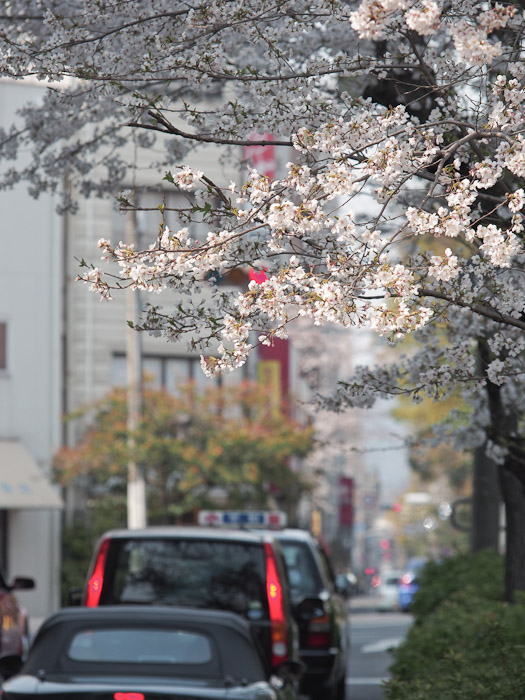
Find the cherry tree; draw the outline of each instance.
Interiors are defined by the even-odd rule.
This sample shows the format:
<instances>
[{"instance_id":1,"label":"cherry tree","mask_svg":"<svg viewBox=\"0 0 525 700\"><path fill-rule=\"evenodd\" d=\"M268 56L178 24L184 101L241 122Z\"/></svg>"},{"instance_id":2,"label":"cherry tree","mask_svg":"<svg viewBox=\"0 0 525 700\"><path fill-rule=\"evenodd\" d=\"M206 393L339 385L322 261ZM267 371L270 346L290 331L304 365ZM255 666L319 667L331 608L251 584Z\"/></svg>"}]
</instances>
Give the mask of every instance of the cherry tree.
<instances>
[{"instance_id":1,"label":"cherry tree","mask_svg":"<svg viewBox=\"0 0 525 700\"><path fill-rule=\"evenodd\" d=\"M80 277L105 300L127 286L151 294L140 328L172 339L187 336L192 348L201 351L203 370L209 375L239 367L255 346L286 335L295 318L374 330L396 345L409 333L419 334L422 351L394 365L359 370L331 400L335 406L370 405L378 395L402 393L439 398L461 385L476 408L463 435L474 445L484 444L500 467L507 510L507 595L525 586L525 477L522 430L524 295L523 217L525 164L522 6L470 0L385 0L292 2L241 0L190 2L100 0L89 5L61 0L9 2L0 21L0 69L6 77L50 80L44 103L24 110L16 126L0 134L0 157L8 160L29 144L34 157L26 167L5 169L0 185L6 187L25 179L34 193L60 189L64 174L76 182L76 194L100 194L121 184L128 166L125 147L131 132L145 149L160 137L166 147L156 166L175 189L192 194L192 205L180 212L180 226L153 231L149 249L139 250L127 242L100 240L103 263L86 265ZM205 172L188 166L193 148L209 142L223 147L224 159L233 159L242 146L271 144L286 150L289 163L283 176L272 180L253 169L244 184L215 182ZM231 290L214 281L247 264L266 273L244 290ZM176 311L165 309L155 299L168 289L181 295ZM203 235L190 235L189 225L195 219L206 226ZM76 206L67 190L60 205L65 209ZM132 199L124 191L119 199L123 208L132 208Z\"/></svg>"}]
</instances>

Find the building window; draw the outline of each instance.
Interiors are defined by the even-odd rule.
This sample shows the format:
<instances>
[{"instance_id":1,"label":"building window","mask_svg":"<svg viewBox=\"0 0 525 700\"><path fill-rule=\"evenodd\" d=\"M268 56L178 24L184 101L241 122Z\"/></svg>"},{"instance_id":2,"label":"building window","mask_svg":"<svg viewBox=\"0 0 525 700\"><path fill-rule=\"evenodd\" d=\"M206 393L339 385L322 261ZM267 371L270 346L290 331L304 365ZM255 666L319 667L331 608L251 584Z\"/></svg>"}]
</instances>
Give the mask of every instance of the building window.
<instances>
[{"instance_id":1,"label":"building window","mask_svg":"<svg viewBox=\"0 0 525 700\"><path fill-rule=\"evenodd\" d=\"M144 382L147 387L158 390L163 389L175 396L181 396L181 388L187 385L190 381L195 383L198 390L204 391L208 388L214 387L233 388L248 378L247 364L231 373L211 379L205 376L200 366L200 358L195 356L166 356L145 354L142 358L142 365ZM120 352L112 354L111 369L111 383L113 387L127 387L127 377L126 358L125 354Z\"/></svg>"},{"instance_id":2,"label":"building window","mask_svg":"<svg viewBox=\"0 0 525 700\"><path fill-rule=\"evenodd\" d=\"M208 387L213 385L217 386L222 383L222 378L218 377L214 380L207 380L201 370L199 357L143 355L142 360L143 375L146 386L157 390L164 389L174 396L180 395L180 389L191 381L195 381L197 386ZM111 378L113 387L122 387L127 385L126 356L119 353L112 356Z\"/></svg>"},{"instance_id":3,"label":"building window","mask_svg":"<svg viewBox=\"0 0 525 700\"><path fill-rule=\"evenodd\" d=\"M7 324L0 321L0 370L4 370L7 369Z\"/></svg>"}]
</instances>

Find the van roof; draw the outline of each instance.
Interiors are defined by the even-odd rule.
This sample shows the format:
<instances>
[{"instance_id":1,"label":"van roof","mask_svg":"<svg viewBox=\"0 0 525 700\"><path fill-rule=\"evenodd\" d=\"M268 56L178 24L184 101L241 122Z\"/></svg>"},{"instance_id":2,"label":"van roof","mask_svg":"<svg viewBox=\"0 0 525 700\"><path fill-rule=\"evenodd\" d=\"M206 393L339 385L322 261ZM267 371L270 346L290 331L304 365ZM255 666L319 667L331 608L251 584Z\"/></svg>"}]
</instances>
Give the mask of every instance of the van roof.
<instances>
[{"instance_id":1,"label":"van roof","mask_svg":"<svg viewBox=\"0 0 525 700\"><path fill-rule=\"evenodd\" d=\"M272 538L272 533L265 531L258 532L244 530L240 528L219 528L196 526L152 526L142 529L118 529L107 531L102 537L105 539L145 539L161 537L162 538L183 538L225 540L234 540L253 543L265 541Z\"/></svg>"}]
</instances>

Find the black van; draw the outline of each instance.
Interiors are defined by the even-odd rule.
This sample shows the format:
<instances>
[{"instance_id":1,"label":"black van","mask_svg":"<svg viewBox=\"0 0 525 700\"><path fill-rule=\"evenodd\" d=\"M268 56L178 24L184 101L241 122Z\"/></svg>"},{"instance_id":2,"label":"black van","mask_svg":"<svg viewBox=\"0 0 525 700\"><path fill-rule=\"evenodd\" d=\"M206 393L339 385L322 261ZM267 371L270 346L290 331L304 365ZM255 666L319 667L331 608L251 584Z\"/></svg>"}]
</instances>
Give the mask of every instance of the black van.
<instances>
[{"instance_id":1,"label":"black van","mask_svg":"<svg viewBox=\"0 0 525 700\"><path fill-rule=\"evenodd\" d=\"M89 607L124 604L169 605L234 611L249 621L273 670L277 669L282 662L298 659L298 629L292 613L286 570L281 547L269 533L258 533L236 530L173 526L169 527L151 527L141 530L115 530L105 533L97 544L85 584L82 603Z\"/></svg>"}]
</instances>

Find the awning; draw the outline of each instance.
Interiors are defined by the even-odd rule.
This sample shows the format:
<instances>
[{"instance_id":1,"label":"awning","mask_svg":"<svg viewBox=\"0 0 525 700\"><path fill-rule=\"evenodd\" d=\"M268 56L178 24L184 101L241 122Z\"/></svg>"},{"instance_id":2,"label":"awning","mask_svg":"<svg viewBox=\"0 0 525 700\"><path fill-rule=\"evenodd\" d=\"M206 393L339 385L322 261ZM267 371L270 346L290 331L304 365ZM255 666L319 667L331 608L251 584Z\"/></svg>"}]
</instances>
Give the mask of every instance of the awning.
<instances>
[{"instance_id":1,"label":"awning","mask_svg":"<svg viewBox=\"0 0 525 700\"><path fill-rule=\"evenodd\" d=\"M0 509L34 509L63 508L63 502L56 489L44 475L35 460L23 445L17 440L0 440Z\"/></svg>"}]
</instances>

